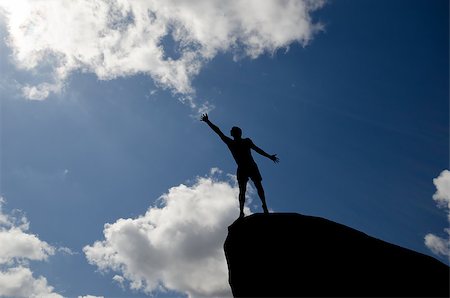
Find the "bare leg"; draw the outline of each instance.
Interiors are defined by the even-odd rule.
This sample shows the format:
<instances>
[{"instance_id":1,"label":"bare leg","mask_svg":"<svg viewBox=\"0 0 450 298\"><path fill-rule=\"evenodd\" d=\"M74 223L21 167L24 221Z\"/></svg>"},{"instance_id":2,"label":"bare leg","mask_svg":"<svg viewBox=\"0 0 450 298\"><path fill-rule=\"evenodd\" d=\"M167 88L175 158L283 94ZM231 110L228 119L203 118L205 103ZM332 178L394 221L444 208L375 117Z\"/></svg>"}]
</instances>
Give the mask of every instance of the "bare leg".
<instances>
[{"instance_id":1,"label":"bare leg","mask_svg":"<svg viewBox=\"0 0 450 298\"><path fill-rule=\"evenodd\" d=\"M269 213L266 203L264 190L262 185L261 181L253 181L256 188L259 196L261 200L262 204L262 207L265 214Z\"/></svg>"},{"instance_id":2,"label":"bare leg","mask_svg":"<svg viewBox=\"0 0 450 298\"><path fill-rule=\"evenodd\" d=\"M244 217L244 210L243 212L245 202L245 198L246 188L247 182L246 181L244 182L239 182L239 200L240 214L239 216L240 218Z\"/></svg>"}]
</instances>

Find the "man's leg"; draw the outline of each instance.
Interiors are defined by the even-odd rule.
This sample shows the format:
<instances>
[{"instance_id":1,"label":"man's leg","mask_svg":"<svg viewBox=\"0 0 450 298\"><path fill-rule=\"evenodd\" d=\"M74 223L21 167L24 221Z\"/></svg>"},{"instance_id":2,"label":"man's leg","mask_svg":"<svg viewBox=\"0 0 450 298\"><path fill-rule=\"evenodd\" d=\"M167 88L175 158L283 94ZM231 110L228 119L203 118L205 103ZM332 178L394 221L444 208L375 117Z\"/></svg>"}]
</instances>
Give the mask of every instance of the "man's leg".
<instances>
[{"instance_id":1,"label":"man's leg","mask_svg":"<svg viewBox=\"0 0 450 298\"><path fill-rule=\"evenodd\" d=\"M246 180L244 181L238 181L239 187L239 201L240 213L239 217L241 218L244 217L244 210L243 212L245 201L245 197L247 181Z\"/></svg>"},{"instance_id":2,"label":"man's leg","mask_svg":"<svg viewBox=\"0 0 450 298\"><path fill-rule=\"evenodd\" d=\"M255 180L257 181L253 181L256 188L259 196L262 202L262 206L264 213L269 213L266 203L264 190L262 184L260 180Z\"/></svg>"}]
</instances>

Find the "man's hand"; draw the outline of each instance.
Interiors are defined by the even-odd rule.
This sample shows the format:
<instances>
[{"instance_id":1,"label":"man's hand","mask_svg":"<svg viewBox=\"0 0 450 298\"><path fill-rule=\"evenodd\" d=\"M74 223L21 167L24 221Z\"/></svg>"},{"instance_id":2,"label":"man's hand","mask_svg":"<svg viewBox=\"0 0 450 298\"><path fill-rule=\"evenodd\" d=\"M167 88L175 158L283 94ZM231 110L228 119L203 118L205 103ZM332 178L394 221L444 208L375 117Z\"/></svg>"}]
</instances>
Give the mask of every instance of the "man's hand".
<instances>
[{"instance_id":1,"label":"man's hand","mask_svg":"<svg viewBox=\"0 0 450 298\"><path fill-rule=\"evenodd\" d=\"M275 155L271 155L270 158L273 162L278 163L279 161L279 159L276 155L278 154L273 154Z\"/></svg>"},{"instance_id":2,"label":"man's hand","mask_svg":"<svg viewBox=\"0 0 450 298\"><path fill-rule=\"evenodd\" d=\"M203 113L205 114L201 114L203 115L201 116L200 121L208 122L209 121L207 113Z\"/></svg>"}]
</instances>

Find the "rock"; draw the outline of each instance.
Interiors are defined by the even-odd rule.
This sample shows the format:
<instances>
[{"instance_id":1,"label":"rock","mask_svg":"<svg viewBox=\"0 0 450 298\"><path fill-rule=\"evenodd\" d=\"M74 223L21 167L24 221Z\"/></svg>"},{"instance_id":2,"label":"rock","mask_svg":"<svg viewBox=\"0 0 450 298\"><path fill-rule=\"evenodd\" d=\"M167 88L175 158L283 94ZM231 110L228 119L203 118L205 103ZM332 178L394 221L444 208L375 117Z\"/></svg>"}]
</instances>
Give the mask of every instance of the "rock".
<instances>
[{"instance_id":1,"label":"rock","mask_svg":"<svg viewBox=\"0 0 450 298\"><path fill-rule=\"evenodd\" d=\"M290 213L272 213L270 214L254 214L236 221L228 227L229 232L224 245L229 272L229 281L234 297L293 297L318 296L322 297L351 296L374 296L449 297L449 266L432 257L376 239L354 229L322 218Z\"/></svg>"}]
</instances>

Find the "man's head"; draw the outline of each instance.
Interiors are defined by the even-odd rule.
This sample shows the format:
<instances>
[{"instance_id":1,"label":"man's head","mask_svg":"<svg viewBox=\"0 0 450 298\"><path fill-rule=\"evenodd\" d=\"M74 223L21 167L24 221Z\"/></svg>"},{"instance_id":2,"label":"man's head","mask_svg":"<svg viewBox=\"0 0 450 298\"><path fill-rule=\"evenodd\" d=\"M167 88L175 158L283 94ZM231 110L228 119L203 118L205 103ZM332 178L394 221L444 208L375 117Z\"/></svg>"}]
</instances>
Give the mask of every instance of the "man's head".
<instances>
[{"instance_id":1,"label":"man's head","mask_svg":"<svg viewBox=\"0 0 450 298\"><path fill-rule=\"evenodd\" d=\"M240 139L242 136L242 130L238 127L234 126L233 128L232 126L231 132L230 130L231 136L235 139Z\"/></svg>"}]
</instances>

